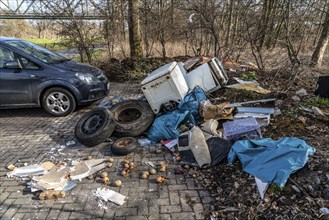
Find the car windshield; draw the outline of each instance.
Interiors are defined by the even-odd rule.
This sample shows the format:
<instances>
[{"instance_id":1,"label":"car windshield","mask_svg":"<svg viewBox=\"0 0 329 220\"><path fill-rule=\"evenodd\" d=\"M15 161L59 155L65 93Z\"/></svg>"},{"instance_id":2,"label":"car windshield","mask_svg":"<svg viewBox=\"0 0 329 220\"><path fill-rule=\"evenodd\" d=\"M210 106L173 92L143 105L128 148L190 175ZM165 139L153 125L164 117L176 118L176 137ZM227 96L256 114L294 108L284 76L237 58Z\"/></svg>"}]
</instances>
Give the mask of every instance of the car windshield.
<instances>
[{"instance_id":1,"label":"car windshield","mask_svg":"<svg viewBox=\"0 0 329 220\"><path fill-rule=\"evenodd\" d=\"M9 41L8 44L18 49L19 50L23 51L28 54L39 60L49 64L59 63L64 62L70 60L62 56L47 49L32 43L24 41Z\"/></svg>"}]
</instances>

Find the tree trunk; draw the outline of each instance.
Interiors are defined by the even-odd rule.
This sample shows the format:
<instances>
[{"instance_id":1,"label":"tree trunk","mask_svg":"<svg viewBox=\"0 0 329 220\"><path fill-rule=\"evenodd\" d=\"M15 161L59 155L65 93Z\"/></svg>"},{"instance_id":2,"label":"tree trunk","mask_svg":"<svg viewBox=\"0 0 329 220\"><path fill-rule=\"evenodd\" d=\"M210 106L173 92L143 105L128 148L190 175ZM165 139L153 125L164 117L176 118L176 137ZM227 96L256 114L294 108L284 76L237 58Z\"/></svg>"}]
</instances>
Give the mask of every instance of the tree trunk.
<instances>
[{"instance_id":1,"label":"tree trunk","mask_svg":"<svg viewBox=\"0 0 329 220\"><path fill-rule=\"evenodd\" d=\"M312 55L310 66L313 67L317 66L321 66L323 58L324 53L326 48L328 44L329 38L329 10L326 11L325 22L324 20L322 31L316 47Z\"/></svg>"},{"instance_id":2,"label":"tree trunk","mask_svg":"<svg viewBox=\"0 0 329 220\"><path fill-rule=\"evenodd\" d=\"M140 34L139 17L139 4L140 0L129 0L128 3L128 16L129 34L130 54L132 59L137 59L142 57L142 53L141 38Z\"/></svg>"}]
</instances>

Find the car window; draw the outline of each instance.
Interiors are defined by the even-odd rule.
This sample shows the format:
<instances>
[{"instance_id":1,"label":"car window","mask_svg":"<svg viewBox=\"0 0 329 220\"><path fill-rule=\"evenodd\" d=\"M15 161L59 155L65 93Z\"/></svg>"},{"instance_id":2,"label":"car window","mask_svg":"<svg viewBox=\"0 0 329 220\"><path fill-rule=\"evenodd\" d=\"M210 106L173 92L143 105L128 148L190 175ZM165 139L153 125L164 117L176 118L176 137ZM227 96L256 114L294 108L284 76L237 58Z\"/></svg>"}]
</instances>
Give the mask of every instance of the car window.
<instances>
[{"instance_id":1,"label":"car window","mask_svg":"<svg viewBox=\"0 0 329 220\"><path fill-rule=\"evenodd\" d=\"M5 64L9 62L13 62L14 61L15 63L16 59L15 61L15 56L13 52L7 49L3 48L0 47L0 68L5 68Z\"/></svg>"},{"instance_id":2,"label":"car window","mask_svg":"<svg viewBox=\"0 0 329 220\"><path fill-rule=\"evenodd\" d=\"M58 63L67 61L68 59L47 49L32 43L26 41L16 40L6 42L11 46L12 46L18 49L19 50L23 51L33 57L43 62L51 64L54 63Z\"/></svg>"},{"instance_id":3,"label":"car window","mask_svg":"<svg viewBox=\"0 0 329 220\"><path fill-rule=\"evenodd\" d=\"M23 57L20 57L20 60L24 69L33 70L37 70L41 68L38 65L31 61Z\"/></svg>"}]
</instances>

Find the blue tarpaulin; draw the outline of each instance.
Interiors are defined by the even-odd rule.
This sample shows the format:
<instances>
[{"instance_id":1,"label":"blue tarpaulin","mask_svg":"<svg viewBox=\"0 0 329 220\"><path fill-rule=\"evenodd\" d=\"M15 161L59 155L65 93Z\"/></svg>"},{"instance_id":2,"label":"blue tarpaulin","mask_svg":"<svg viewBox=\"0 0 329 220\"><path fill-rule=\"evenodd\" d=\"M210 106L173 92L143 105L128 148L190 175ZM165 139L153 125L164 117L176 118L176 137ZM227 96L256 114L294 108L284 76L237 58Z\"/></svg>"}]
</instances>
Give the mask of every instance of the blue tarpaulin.
<instances>
[{"instance_id":1,"label":"blue tarpaulin","mask_svg":"<svg viewBox=\"0 0 329 220\"><path fill-rule=\"evenodd\" d=\"M290 174L302 168L307 163L309 155L313 155L316 150L310 146L303 140L291 137L285 137L276 141L268 138L257 140L243 140L235 142L230 151L228 158L228 163L233 163L236 156L238 157L241 162L244 171L270 184L274 183L280 187L283 187L289 178Z\"/></svg>"}]
</instances>

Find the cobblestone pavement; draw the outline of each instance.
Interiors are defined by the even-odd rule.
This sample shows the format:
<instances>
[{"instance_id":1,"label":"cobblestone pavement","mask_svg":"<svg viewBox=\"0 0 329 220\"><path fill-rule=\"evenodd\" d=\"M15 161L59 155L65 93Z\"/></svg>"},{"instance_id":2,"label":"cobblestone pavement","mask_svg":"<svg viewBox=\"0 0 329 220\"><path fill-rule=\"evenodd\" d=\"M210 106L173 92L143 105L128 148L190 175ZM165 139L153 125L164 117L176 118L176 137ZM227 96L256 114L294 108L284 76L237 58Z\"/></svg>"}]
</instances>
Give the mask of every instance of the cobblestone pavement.
<instances>
[{"instance_id":1,"label":"cobblestone pavement","mask_svg":"<svg viewBox=\"0 0 329 220\"><path fill-rule=\"evenodd\" d=\"M93 148L87 148L77 142L74 136L74 127L80 117L94 106L83 108L66 117L58 118L49 116L41 109L0 110L0 219L128 219L205 219L205 211L209 209L212 198L204 188L198 184L196 179L183 174L175 175L174 168L178 166L173 161L172 155L167 152L158 154L152 153L146 148L140 148L136 153L132 154L130 160L137 164L137 170L129 177L120 177L121 163L125 159L111 154L109 143L105 142ZM93 194L98 187L104 187L104 184L96 180L84 179L77 183L77 187L68 192L67 197L54 200L39 201L36 193L27 192L23 181L19 179L9 178L5 175L8 171L5 167L9 164L13 164L17 167L48 161L56 162L61 161L67 162L79 159L85 159L89 154L96 158L114 158L114 165L110 168L105 168L111 180L121 179L124 185L120 188L109 185L108 187L128 197L124 205L119 207L110 202L104 203L107 209L100 207L99 202ZM147 161L157 162L166 160L170 162L169 169L163 175L167 176L169 180L163 185L156 184L155 175L146 180L139 178L139 173L149 168L142 162ZM138 81L128 83L112 83L110 97L118 95L128 99L142 96ZM67 146L68 141L76 141L75 145Z\"/></svg>"}]
</instances>

